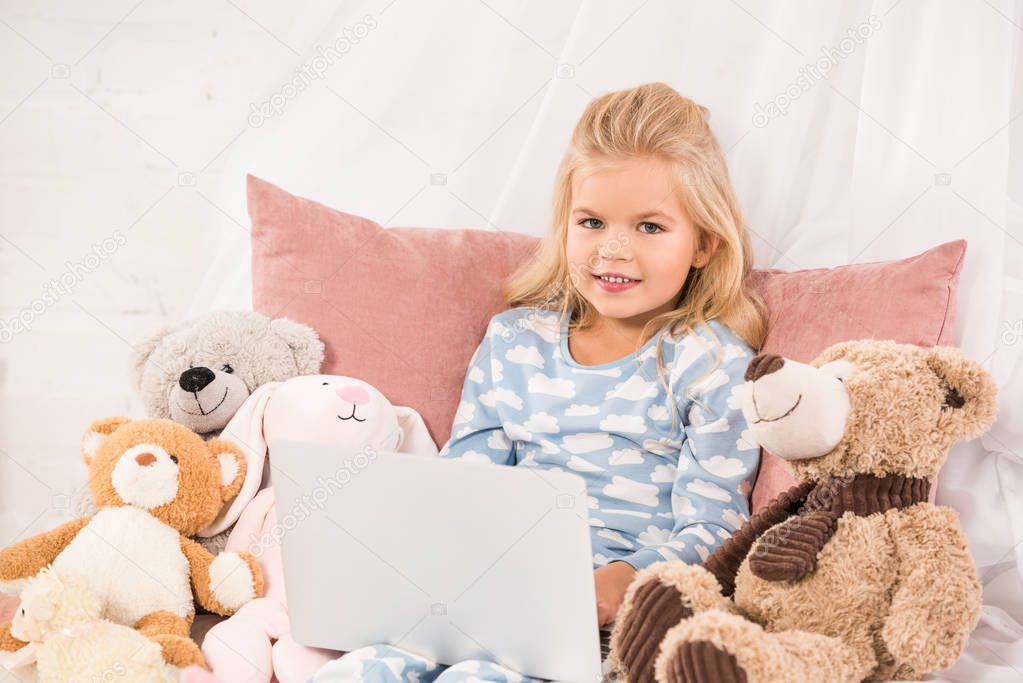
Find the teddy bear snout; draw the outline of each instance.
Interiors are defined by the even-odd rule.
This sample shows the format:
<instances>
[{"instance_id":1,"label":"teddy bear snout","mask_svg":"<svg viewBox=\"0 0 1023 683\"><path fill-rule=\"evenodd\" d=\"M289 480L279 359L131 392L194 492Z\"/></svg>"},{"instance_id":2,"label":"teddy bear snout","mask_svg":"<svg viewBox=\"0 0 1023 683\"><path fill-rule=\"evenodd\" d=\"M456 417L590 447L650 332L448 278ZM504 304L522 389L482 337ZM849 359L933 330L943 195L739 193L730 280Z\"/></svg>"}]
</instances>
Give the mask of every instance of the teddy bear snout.
<instances>
[{"instance_id":1,"label":"teddy bear snout","mask_svg":"<svg viewBox=\"0 0 1023 683\"><path fill-rule=\"evenodd\" d=\"M141 466L148 466L153 464L158 460L154 454L148 452L144 452L136 455L135 459L137 463Z\"/></svg>"},{"instance_id":2,"label":"teddy bear snout","mask_svg":"<svg viewBox=\"0 0 1023 683\"><path fill-rule=\"evenodd\" d=\"M199 366L201 367L193 367L181 373L179 380L179 385L184 391L191 392L197 392L201 391L212 382L214 381L216 376L214 372L208 368Z\"/></svg>"},{"instance_id":3,"label":"teddy bear snout","mask_svg":"<svg viewBox=\"0 0 1023 683\"><path fill-rule=\"evenodd\" d=\"M780 370L784 365L784 358L775 354L759 354L751 360L745 372L744 377L745 381L754 381L764 376Z\"/></svg>"}]
</instances>

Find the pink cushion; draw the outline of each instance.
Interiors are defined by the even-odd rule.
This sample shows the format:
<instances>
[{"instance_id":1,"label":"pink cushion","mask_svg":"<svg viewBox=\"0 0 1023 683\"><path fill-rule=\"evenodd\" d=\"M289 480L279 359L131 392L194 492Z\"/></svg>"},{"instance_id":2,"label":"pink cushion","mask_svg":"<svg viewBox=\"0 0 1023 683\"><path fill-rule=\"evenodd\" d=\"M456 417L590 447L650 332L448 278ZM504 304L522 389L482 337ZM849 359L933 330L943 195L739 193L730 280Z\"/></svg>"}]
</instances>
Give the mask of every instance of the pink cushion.
<instances>
[{"instance_id":1,"label":"pink cushion","mask_svg":"<svg viewBox=\"0 0 1023 683\"><path fill-rule=\"evenodd\" d=\"M761 351L808 363L834 342L865 338L888 339L925 346L954 344L953 331L957 284L966 248L966 240L958 240L937 246L916 256L896 261L857 264L824 269L812 269L790 272L779 270L756 271L755 281L769 309L768 336ZM784 461L764 450L759 474L753 490L751 504L755 512L796 481ZM932 503L937 489L935 480L930 493Z\"/></svg>"},{"instance_id":2,"label":"pink cushion","mask_svg":"<svg viewBox=\"0 0 1023 683\"><path fill-rule=\"evenodd\" d=\"M321 373L354 376L377 387L393 404L414 407L423 418L434 441L441 447L448 439L468 363L492 316L505 309L499 285L537 244L537 238L518 233L467 229L383 228L376 223L291 194L250 174L247 181L248 207L252 223L254 310L286 317L313 327L327 346Z\"/></svg>"},{"instance_id":3,"label":"pink cushion","mask_svg":"<svg viewBox=\"0 0 1023 683\"><path fill-rule=\"evenodd\" d=\"M251 174L248 178L248 201L253 233L253 302L255 310L274 317L285 316L314 327L327 347L323 373L355 376L374 385L395 404L413 407L421 413L438 447L447 442L468 363L492 315L506 309L499 285L538 244L537 238L517 233L467 229L383 228L376 223L294 195ZM778 270L757 271L754 277L769 307L769 332L763 351L806 362L837 341L876 337L927 346L952 343L955 292L966 244L960 239L904 260L789 272ZM794 481L785 464L766 452L751 496L754 511Z\"/></svg>"}]
</instances>

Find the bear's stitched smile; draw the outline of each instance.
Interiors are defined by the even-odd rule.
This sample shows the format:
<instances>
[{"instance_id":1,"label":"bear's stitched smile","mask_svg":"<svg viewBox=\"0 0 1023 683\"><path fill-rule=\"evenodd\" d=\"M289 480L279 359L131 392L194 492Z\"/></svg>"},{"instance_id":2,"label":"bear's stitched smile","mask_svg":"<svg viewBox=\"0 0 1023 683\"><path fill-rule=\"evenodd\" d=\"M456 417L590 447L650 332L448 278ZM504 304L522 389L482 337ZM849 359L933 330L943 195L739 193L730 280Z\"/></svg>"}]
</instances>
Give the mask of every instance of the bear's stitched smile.
<instances>
[{"instance_id":1,"label":"bear's stitched smile","mask_svg":"<svg viewBox=\"0 0 1023 683\"><path fill-rule=\"evenodd\" d=\"M758 424L762 422L773 422L781 420L790 415L799 405L801 401L802 395L801 393L797 398L795 404L782 415L776 418L769 419L760 417L759 410L756 404L755 393L755 389L751 394L753 405L758 417L754 424Z\"/></svg>"},{"instance_id":2,"label":"bear's stitched smile","mask_svg":"<svg viewBox=\"0 0 1023 683\"><path fill-rule=\"evenodd\" d=\"M199 414L185 409L179 402L178 407L185 413L195 416L205 416L210 414L213 412L223 404L229 391L229 387L226 387L223 395L220 401L213 408L208 411L203 411L201 403L198 398L197 392L192 392L195 398L195 402L199 408Z\"/></svg>"}]
</instances>

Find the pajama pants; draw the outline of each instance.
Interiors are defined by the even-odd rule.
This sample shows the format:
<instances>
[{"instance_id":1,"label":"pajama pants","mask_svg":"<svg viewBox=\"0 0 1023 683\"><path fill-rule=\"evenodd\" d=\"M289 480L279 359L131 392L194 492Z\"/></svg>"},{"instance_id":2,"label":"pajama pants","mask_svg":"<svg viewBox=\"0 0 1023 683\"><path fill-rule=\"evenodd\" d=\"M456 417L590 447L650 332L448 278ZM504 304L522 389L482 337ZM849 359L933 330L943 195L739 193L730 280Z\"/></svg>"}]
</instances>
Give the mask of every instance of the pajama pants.
<instances>
[{"instance_id":1,"label":"pajama pants","mask_svg":"<svg viewBox=\"0 0 1023 683\"><path fill-rule=\"evenodd\" d=\"M388 644L379 644L360 648L347 653L323 666L307 683L355 683L363 681L367 683L445 683L487 681L498 683L541 683L546 680L526 676L495 663L483 660L466 660L447 667L426 658ZM609 631L601 631L601 649L602 659L606 660ZM605 660L605 674L607 669Z\"/></svg>"}]
</instances>

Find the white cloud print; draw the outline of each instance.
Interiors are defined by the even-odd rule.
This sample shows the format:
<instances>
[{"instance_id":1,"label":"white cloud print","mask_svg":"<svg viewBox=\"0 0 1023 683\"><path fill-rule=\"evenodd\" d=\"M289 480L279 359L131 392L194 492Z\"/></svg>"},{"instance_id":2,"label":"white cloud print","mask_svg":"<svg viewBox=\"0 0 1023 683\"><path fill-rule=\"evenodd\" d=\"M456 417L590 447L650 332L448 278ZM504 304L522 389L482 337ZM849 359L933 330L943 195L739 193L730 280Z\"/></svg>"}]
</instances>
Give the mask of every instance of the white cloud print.
<instances>
[{"instance_id":1,"label":"white cloud print","mask_svg":"<svg viewBox=\"0 0 1023 683\"><path fill-rule=\"evenodd\" d=\"M667 542L673 537L670 529L665 529L659 528L653 525L649 525L646 530L639 533L637 539L641 545L647 546L660 545Z\"/></svg>"},{"instance_id":2,"label":"white cloud print","mask_svg":"<svg viewBox=\"0 0 1023 683\"><path fill-rule=\"evenodd\" d=\"M499 360L495 359L491 359L491 370L492 378L495 383L503 380L503 364Z\"/></svg>"},{"instance_id":3,"label":"white cloud print","mask_svg":"<svg viewBox=\"0 0 1023 683\"><path fill-rule=\"evenodd\" d=\"M539 371L528 380L528 392L536 394L547 394L567 398L575 397L575 383L571 380L549 377Z\"/></svg>"},{"instance_id":4,"label":"white cloud print","mask_svg":"<svg viewBox=\"0 0 1023 683\"><path fill-rule=\"evenodd\" d=\"M545 412L540 412L536 413L532 413L524 425L524 427L532 432L555 433L560 431L559 425L556 418Z\"/></svg>"},{"instance_id":5,"label":"white cloud print","mask_svg":"<svg viewBox=\"0 0 1023 683\"><path fill-rule=\"evenodd\" d=\"M692 501L687 497L673 494L671 498L672 506L672 512L674 517L687 516L691 516L696 514L696 508L692 505Z\"/></svg>"},{"instance_id":6,"label":"white cloud print","mask_svg":"<svg viewBox=\"0 0 1023 683\"><path fill-rule=\"evenodd\" d=\"M494 407L497 402L503 402L517 410L521 410L523 403L522 399L519 395L512 391L503 387L499 387L483 393L479 397L480 403L489 407Z\"/></svg>"},{"instance_id":7,"label":"white cloud print","mask_svg":"<svg viewBox=\"0 0 1023 683\"><path fill-rule=\"evenodd\" d=\"M532 441L532 434L522 425L510 422L504 422L502 426L509 439L516 441Z\"/></svg>"},{"instance_id":8,"label":"white cloud print","mask_svg":"<svg viewBox=\"0 0 1023 683\"><path fill-rule=\"evenodd\" d=\"M686 490L697 495L707 498L724 502L731 501L731 494L726 490L714 483L705 481L701 479L696 479L686 485Z\"/></svg>"},{"instance_id":9,"label":"white cloud print","mask_svg":"<svg viewBox=\"0 0 1023 683\"><path fill-rule=\"evenodd\" d=\"M604 471L605 468L599 466L577 455L573 455L569 459L566 464L569 469L581 472L597 472Z\"/></svg>"},{"instance_id":10,"label":"white cloud print","mask_svg":"<svg viewBox=\"0 0 1023 683\"><path fill-rule=\"evenodd\" d=\"M477 384L482 384L484 380L485 376L483 371L477 366L473 365L470 370L467 376L467 379Z\"/></svg>"},{"instance_id":11,"label":"white cloud print","mask_svg":"<svg viewBox=\"0 0 1023 683\"><path fill-rule=\"evenodd\" d=\"M615 475L612 479L612 483L605 486L603 492L606 496L650 507L657 507L659 503L657 495L658 489L656 485L638 482L625 477Z\"/></svg>"},{"instance_id":12,"label":"white cloud print","mask_svg":"<svg viewBox=\"0 0 1023 683\"><path fill-rule=\"evenodd\" d=\"M626 381L618 384L611 390L606 393L605 399L618 398L629 400L639 400L643 398L649 398L658 395L658 382L645 380L640 374L634 374Z\"/></svg>"},{"instance_id":13,"label":"white cloud print","mask_svg":"<svg viewBox=\"0 0 1023 683\"><path fill-rule=\"evenodd\" d=\"M513 348L508 350L505 355L506 360L515 363L531 365L543 369L545 362L539 350L534 346L517 345Z\"/></svg>"},{"instance_id":14,"label":"white cloud print","mask_svg":"<svg viewBox=\"0 0 1023 683\"><path fill-rule=\"evenodd\" d=\"M454 425L470 422L475 414L476 405L474 403L463 401L460 402L457 408L453 422Z\"/></svg>"},{"instance_id":15,"label":"white cloud print","mask_svg":"<svg viewBox=\"0 0 1023 683\"><path fill-rule=\"evenodd\" d=\"M618 466L625 465L641 464L644 462L644 458L640 450L633 448L625 448L612 452L609 458L609 464Z\"/></svg>"},{"instance_id":16,"label":"white cloud print","mask_svg":"<svg viewBox=\"0 0 1023 683\"><path fill-rule=\"evenodd\" d=\"M720 478L729 478L737 476L745 472L745 466L741 460L737 458L730 458L720 455L716 455L700 462L704 470Z\"/></svg>"},{"instance_id":17,"label":"white cloud print","mask_svg":"<svg viewBox=\"0 0 1023 683\"><path fill-rule=\"evenodd\" d=\"M537 334L545 341L549 343L557 342L560 331L559 319L557 315L545 315L538 313L531 313L520 319L519 326L523 329L531 330Z\"/></svg>"},{"instance_id":18,"label":"white cloud print","mask_svg":"<svg viewBox=\"0 0 1023 683\"><path fill-rule=\"evenodd\" d=\"M657 421L667 420L670 416L668 409L664 405L656 404L651 406L647 411L647 416L651 419Z\"/></svg>"},{"instance_id":19,"label":"white cloud print","mask_svg":"<svg viewBox=\"0 0 1023 683\"><path fill-rule=\"evenodd\" d=\"M756 440L751 429L747 427L742 432L736 443L737 450L751 450L759 448L759 445Z\"/></svg>"},{"instance_id":20,"label":"white cloud print","mask_svg":"<svg viewBox=\"0 0 1023 683\"><path fill-rule=\"evenodd\" d=\"M613 440L608 434L601 432L596 433L584 433L567 435L562 438L562 447L566 450L572 453L585 453L607 448L613 446Z\"/></svg>"},{"instance_id":21,"label":"white cloud print","mask_svg":"<svg viewBox=\"0 0 1023 683\"><path fill-rule=\"evenodd\" d=\"M620 414L610 414L601 420L599 428L605 431L641 434L647 431L646 424L642 416L638 415Z\"/></svg>"},{"instance_id":22,"label":"white cloud print","mask_svg":"<svg viewBox=\"0 0 1023 683\"><path fill-rule=\"evenodd\" d=\"M581 404L572 403L565 411L565 416L585 416L594 415L599 412L599 407L595 405Z\"/></svg>"},{"instance_id":23,"label":"white cloud print","mask_svg":"<svg viewBox=\"0 0 1023 683\"><path fill-rule=\"evenodd\" d=\"M650 476L651 481L657 483L667 483L672 482L676 479L677 469L674 465L665 464L661 464L656 466Z\"/></svg>"},{"instance_id":24,"label":"white cloud print","mask_svg":"<svg viewBox=\"0 0 1023 683\"><path fill-rule=\"evenodd\" d=\"M511 446L511 441L503 430L494 430L488 438L487 443L488 448L500 451L505 450L510 450Z\"/></svg>"},{"instance_id":25,"label":"white cloud print","mask_svg":"<svg viewBox=\"0 0 1023 683\"><path fill-rule=\"evenodd\" d=\"M746 521L746 518L730 508L725 508L722 513L722 517L723 521L734 529L738 529L743 526Z\"/></svg>"}]
</instances>

